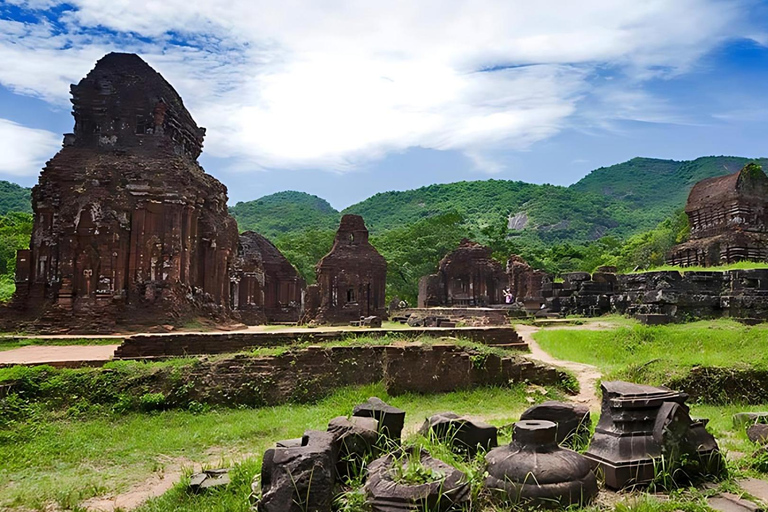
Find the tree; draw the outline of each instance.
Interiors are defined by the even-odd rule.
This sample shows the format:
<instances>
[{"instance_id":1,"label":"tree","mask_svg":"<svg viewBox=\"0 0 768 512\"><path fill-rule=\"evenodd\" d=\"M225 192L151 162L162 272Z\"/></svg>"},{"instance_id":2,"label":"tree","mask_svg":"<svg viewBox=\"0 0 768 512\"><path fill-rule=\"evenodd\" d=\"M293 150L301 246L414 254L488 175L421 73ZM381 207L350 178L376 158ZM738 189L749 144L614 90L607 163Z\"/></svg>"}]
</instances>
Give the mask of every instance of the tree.
<instances>
[{"instance_id":1,"label":"tree","mask_svg":"<svg viewBox=\"0 0 768 512\"><path fill-rule=\"evenodd\" d=\"M418 293L418 282L421 277L436 272L439 261L448 253L458 246L462 238L470 236L464 224L464 217L456 212L450 212L424 219L406 227L392 229L382 234L371 238L371 242L386 259L388 264L387 277L387 301L396 296L406 300L412 304L416 304Z\"/></svg>"}]
</instances>

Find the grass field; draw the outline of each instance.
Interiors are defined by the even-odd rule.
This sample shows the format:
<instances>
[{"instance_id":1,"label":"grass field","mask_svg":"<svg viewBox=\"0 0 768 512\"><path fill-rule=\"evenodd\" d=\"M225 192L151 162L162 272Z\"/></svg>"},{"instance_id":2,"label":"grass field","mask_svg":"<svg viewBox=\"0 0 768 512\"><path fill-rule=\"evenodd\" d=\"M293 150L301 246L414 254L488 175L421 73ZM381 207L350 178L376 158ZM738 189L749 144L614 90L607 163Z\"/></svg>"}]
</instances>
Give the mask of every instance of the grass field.
<instances>
[{"instance_id":1,"label":"grass field","mask_svg":"<svg viewBox=\"0 0 768 512\"><path fill-rule=\"evenodd\" d=\"M739 492L735 479L747 476L765 477L764 473L755 470L754 466L767 463L749 456L754 448L742 431L737 431L732 427L731 416L734 412L749 410L766 410L768 404L746 408L735 406L726 407L696 406L692 407L692 416L710 418L709 428L718 438L721 447L730 455L747 455L736 462L729 462L729 477L708 489L697 489L690 487L669 490L668 499L641 492L626 492L612 499L619 498L619 503L614 505L597 505L584 509L572 508L567 510L584 510L588 512L610 509L620 512L672 512L681 510L687 512L712 512L706 505L706 496L713 495L720 491ZM232 485L225 489L202 495L190 495L184 488L185 480L161 497L149 501L139 508L139 512L204 511L209 512L248 511L249 504L246 499L250 491L250 484L259 467L258 458L251 458L235 466ZM430 452L457 467L467 474L483 470L476 464L468 464L451 455L444 447L426 443ZM496 507L484 502L479 508L472 508L480 512L509 512L523 509ZM423 445L424 439L412 435L410 440ZM365 508L351 508L348 512L365 512ZM762 471L766 471L767 467L759 466ZM500 443L507 439L500 438Z\"/></svg>"},{"instance_id":2,"label":"grass field","mask_svg":"<svg viewBox=\"0 0 768 512\"><path fill-rule=\"evenodd\" d=\"M764 349L768 343L768 325L749 327L731 320L716 320L661 326L649 326L637 325L608 330L544 329L533 335L543 349L559 359L568 360L594 365L602 370L605 379L627 379L639 368L643 368L643 378L650 384L657 384L676 376L682 376L693 366L746 366L768 368L768 352Z\"/></svg>"},{"instance_id":3,"label":"grass field","mask_svg":"<svg viewBox=\"0 0 768 512\"><path fill-rule=\"evenodd\" d=\"M137 509L142 512L199 511L249 511L250 483L260 467L261 454L277 440L298 437L307 429L325 429L330 418L351 413L353 406L375 395L406 411L406 438L410 441L425 442L414 433L428 415L445 411L469 414L501 427L515 421L531 401L563 398L557 390L534 387L489 388L430 396L414 395L388 396L382 385L344 388L315 404L256 408L175 410L155 412L114 412L119 409L93 402L117 375L134 378L170 367L195 364L191 358L158 363L118 362L107 364L104 379L95 379L92 388L73 390L73 383L95 369L57 371L47 385L66 390L66 399L25 403L32 411L7 424L0 420L0 510L78 510L86 499L123 493L161 477L182 481L160 497L150 500ZM695 365L768 367L768 326L749 327L727 320L649 327L618 317L584 320L584 329L547 327L534 335L542 348L558 358L599 366L606 378L627 378L639 375L638 368L644 368L643 382L660 383L675 375L682 375ZM720 484L719 489L736 490L735 477L749 475L765 477L768 472L768 455L753 456L754 447L743 432L731 426L734 412L768 410L768 404L716 406L692 403L692 416L710 418L708 428L731 458L731 478ZM661 500L639 492L613 508L618 512L705 512L705 496L718 491L687 489L673 491L669 500ZM190 495L184 488L193 466L210 467L234 466L230 487L198 495ZM0 380L33 379L45 368L13 368L0 370ZM431 446L435 454L465 470L478 471L452 459L440 446ZM373 342L363 338L342 341L351 344ZM280 348L255 351L260 355L271 355ZM509 431L505 430L499 442L507 442ZM507 510L483 507L482 512ZM611 330L592 330L607 325Z\"/></svg>"},{"instance_id":4,"label":"grass field","mask_svg":"<svg viewBox=\"0 0 768 512\"><path fill-rule=\"evenodd\" d=\"M263 452L277 440L298 437L307 429L325 429L329 420L336 416L350 414L353 406L376 395L407 412L407 431L414 432L428 415L449 410L482 417L499 426L513 422L528 405L527 395L542 401L557 394L527 393L523 385L505 389L492 388L430 396L408 395L388 397L382 385L342 389L316 405L288 405L270 408L233 410L229 409L214 410L198 414L179 411L117 415L103 414L74 418L43 411L23 424L13 427L14 432L4 432L0 449L0 507L24 507L39 510L52 503L69 510L88 498L122 492L151 476L196 463L218 466L249 459L238 471L244 471L249 486ZM195 498L176 490L146 506L143 510L246 510L244 498L232 490L232 500L240 502L236 508L230 501L202 504L211 497Z\"/></svg>"},{"instance_id":5,"label":"grass field","mask_svg":"<svg viewBox=\"0 0 768 512\"><path fill-rule=\"evenodd\" d=\"M6 337L0 336L0 351L10 350L26 346L63 346L86 345L118 345L122 342L122 338L24 338Z\"/></svg>"},{"instance_id":6,"label":"grass field","mask_svg":"<svg viewBox=\"0 0 768 512\"><path fill-rule=\"evenodd\" d=\"M636 272L629 272L632 273L641 273L661 271L677 271L683 273L689 272L710 271L746 270L753 269L768 269L768 263L749 261L743 261L730 264L710 267L691 266L683 267L680 266L664 265Z\"/></svg>"}]
</instances>

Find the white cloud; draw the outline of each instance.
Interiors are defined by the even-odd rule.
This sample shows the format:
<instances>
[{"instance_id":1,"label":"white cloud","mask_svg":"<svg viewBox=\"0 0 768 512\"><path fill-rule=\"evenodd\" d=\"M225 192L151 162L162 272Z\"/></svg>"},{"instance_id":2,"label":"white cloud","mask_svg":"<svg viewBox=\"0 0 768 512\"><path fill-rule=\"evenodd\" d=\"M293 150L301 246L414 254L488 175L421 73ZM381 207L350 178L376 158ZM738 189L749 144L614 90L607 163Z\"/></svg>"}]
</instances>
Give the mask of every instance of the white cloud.
<instances>
[{"instance_id":1,"label":"white cloud","mask_svg":"<svg viewBox=\"0 0 768 512\"><path fill-rule=\"evenodd\" d=\"M0 118L0 173L16 176L36 176L47 159L51 158L61 145L61 136L45 130L28 128L8 120Z\"/></svg>"},{"instance_id":2,"label":"white cloud","mask_svg":"<svg viewBox=\"0 0 768 512\"><path fill-rule=\"evenodd\" d=\"M225 9L216 1L170 0L143 3L132 0L74 0L57 25L4 22L0 30L0 82L19 93L34 95L56 104L66 104L69 83L79 80L102 54L113 49L139 52L178 89L196 120L207 128L206 153L236 160L236 168L323 168L345 172L362 162L413 146L462 151L482 170L495 173L504 167L493 155L505 150L522 150L561 131L576 119L606 127L613 118L662 122L671 116L666 105L641 90L646 79L670 76L689 70L704 53L728 38L754 32L742 7L751 0L552 0L544 3L525 0L393 0L388 2L231 0ZM595 71L608 65L619 78L594 86ZM581 101L598 91L603 101ZM580 112L597 104L600 112ZM49 0L34 0L37 8ZM622 109L605 108L622 103Z\"/></svg>"}]
</instances>

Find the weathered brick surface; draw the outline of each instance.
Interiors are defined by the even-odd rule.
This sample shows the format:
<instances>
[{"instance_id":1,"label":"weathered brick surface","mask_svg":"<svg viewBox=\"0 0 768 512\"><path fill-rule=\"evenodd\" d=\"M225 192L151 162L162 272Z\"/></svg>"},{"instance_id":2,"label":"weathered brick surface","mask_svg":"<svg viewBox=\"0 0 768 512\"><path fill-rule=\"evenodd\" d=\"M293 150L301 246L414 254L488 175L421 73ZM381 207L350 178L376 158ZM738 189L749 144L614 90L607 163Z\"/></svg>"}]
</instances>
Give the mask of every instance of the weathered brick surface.
<instances>
[{"instance_id":1,"label":"weathered brick surface","mask_svg":"<svg viewBox=\"0 0 768 512\"><path fill-rule=\"evenodd\" d=\"M506 286L507 278L501 265L491 257L491 249L464 238L456 250L447 255L440 261L437 274L426 276L420 280L418 302L420 308L439 306L484 306L504 303L503 291Z\"/></svg>"},{"instance_id":2,"label":"weathered brick surface","mask_svg":"<svg viewBox=\"0 0 768 512\"><path fill-rule=\"evenodd\" d=\"M348 331L226 333L194 333L190 334L136 335L125 338L115 354L115 358L147 358L190 355L232 353L256 347L289 346L303 341L321 343L341 340L353 336L377 337L395 334L403 340L414 339L422 335L455 338L463 338L489 345L500 345L527 351L527 346L512 327L481 327L479 328L430 328L399 330L379 329Z\"/></svg>"},{"instance_id":3,"label":"weathered brick surface","mask_svg":"<svg viewBox=\"0 0 768 512\"><path fill-rule=\"evenodd\" d=\"M557 385L567 377L563 372L520 357L503 357L481 354L450 345L415 345L393 346L311 347L272 357L239 356L222 360L201 363L185 378L189 381L190 398L203 402L228 404L273 405L290 401L308 401L321 398L340 386L372 384L383 380L388 392L394 395L408 392L425 393L437 393L468 389L481 386L502 386L524 381L541 385Z\"/></svg>"},{"instance_id":4,"label":"weathered brick surface","mask_svg":"<svg viewBox=\"0 0 768 512\"><path fill-rule=\"evenodd\" d=\"M674 247L667 257L667 263L675 265L715 266L743 260L768 261L768 178L758 165L750 163L737 173L705 179L695 184L690 193L685 210L690 224L690 240Z\"/></svg>"},{"instance_id":5,"label":"weathered brick surface","mask_svg":"<svg viewBox=\"0 0 768 512\"><path fill-rule=\"evenodd\" d=\"M71 89L75 131L65 136L63 149L47 163L32 193L34 221L30 250L20 252L14 307L38 329L62 329L99 332L113 331L118 324L175 323L181 318L196 315L228 316L230 291L228 270L237 246L238 235L235 220L228 215L226 187L203 170L197 162L206 129L197 126L173 87L136 55L111 53L98 61L94 69Z\"/></svg>"},{"instance_id":6,"label":"weathered brick surface","mask_svg":"<svg viewBox=\"0 0 768 512\"><path fill-rule=\"evenodd\" d=\"M387 318L385 298L387 265L386 261L369 242L369 233L361 216L347 214L342 217L331 251L319 261L316 267L317 283L309 287L306 299L304 321L309 322L337 324L347 324L352 321L358 321L362 317L376 316L382 318Z\"/></svg>"}]
</instances>

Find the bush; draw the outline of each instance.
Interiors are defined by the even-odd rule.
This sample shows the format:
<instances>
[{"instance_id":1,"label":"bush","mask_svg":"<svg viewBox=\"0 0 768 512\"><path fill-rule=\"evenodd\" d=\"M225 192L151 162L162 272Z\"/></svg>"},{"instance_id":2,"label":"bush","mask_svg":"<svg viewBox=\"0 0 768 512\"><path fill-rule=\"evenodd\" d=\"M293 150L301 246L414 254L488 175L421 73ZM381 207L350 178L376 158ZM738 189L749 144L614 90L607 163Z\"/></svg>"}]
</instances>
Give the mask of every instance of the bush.
<instances>
[{"instance_id":1,"label":"bush","mask_svg":"<svg viewBox=\"0 0 768 512\"><path fill-rule=\"evenodd\" d=\"M139 400L139 406L142 411L147 412L166 409L166 398L164 394L160 392L154 393L146 393L141 396Z\"/></svg>"}]
</instances>

